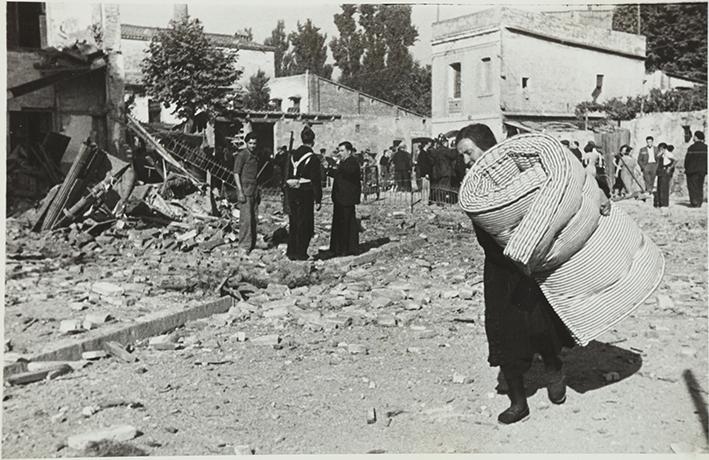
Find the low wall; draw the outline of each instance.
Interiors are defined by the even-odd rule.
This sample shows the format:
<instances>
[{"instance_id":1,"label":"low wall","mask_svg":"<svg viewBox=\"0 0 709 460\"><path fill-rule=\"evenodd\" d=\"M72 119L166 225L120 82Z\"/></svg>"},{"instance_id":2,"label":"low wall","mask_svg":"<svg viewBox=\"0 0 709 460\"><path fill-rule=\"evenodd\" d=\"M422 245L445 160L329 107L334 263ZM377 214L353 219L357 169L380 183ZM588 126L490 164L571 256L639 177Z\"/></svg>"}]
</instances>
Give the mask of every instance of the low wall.
<instances>
[{"instance_id":1,"label":"low wall","mask_svg":"<svg viewBox=\"0 0 709 460\"><path fill-rule=\"evenodd\" d=\"M334 150L340 142L350 141L359 152L368 148L370 151L379 153L392 144L394 140L403 140L409 151L411 147L411 138L421 136L430 136L428 119L404 116L398 118L391 116L344 116L339 120L322 122L322 124L313 124L312 128L316 136L314 149L317 153L323 147L330 153ZM291 129L294 133L294 147L300 145L300 133L305 125L303 121L285 119L276 123L274 136L275 146L288 145Z\"/></svg>"}]
</instances>

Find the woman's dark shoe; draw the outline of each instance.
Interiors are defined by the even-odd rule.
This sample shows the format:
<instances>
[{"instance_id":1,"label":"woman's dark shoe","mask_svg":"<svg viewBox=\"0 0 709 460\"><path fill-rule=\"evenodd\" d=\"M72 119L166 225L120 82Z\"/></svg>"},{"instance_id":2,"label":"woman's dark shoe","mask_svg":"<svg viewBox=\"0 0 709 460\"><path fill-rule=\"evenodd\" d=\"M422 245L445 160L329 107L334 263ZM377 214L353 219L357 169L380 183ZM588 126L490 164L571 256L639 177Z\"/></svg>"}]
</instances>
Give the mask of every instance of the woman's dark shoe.
<instances>
[{"instance_id":1,"label":"woman's dark shoe","mask_svg":"<svg viewBox=\"0 0 709 460\"><path fill-rule=\"evenodd\" d=\"M547 391L549 399L552 403L557 404L563 404L566 400L566 380L564 374L560 372L553 374L549 380L547 387Z\"/></svg>"},{"instance_id":2,"label":"woman's dark shoe","mask_svg":"<svg viewBox=\"0 0 709 460\"><path fill-rule=\"evenodd\" d=\"M530 413L529 408L526 404L524 405L512 405L506 410L499 414L498 421L502 424L510 424L518 422L524 420L529 417Z\"/></svg>"}]
</instances>

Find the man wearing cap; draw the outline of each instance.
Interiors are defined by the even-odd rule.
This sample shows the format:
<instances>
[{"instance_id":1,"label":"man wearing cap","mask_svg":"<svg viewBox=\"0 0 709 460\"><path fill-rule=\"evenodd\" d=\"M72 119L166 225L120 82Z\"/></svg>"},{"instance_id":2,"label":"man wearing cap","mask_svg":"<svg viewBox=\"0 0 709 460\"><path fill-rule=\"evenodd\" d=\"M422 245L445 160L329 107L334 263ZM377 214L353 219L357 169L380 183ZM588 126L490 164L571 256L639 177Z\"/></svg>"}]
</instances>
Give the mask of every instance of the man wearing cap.
<instances>
[{"instance_id":1,"label":"man wearing cap","mask_svg":"<svg viewBox=\"0 0 709 460\"><path fill-rule=\"evenodd\" d=\"M289 221L289 234L287 251L286 255L291 260L308 260L307 250L311 239L314 234L314 216L313 205L319 211L321 207L322 191L320 170L321 165L313 151L315 136L314 132L307 126L302 131L300 136L303 144L292 153L287 163L286 185L288 189Z\"/></svg>"},{"instance_id":2,"label":"man wearing cap","mask_svg":"<svg viewBox=\"0 0 709 460\"><path fill-rule=\"evenodd\" d=\"M645 191L651 194L654 190L654 185L656 177L657 165L657 150L654 145L654 138L651 136L647 136L646 141L646 146L640 149L637 160L642 170L645 184Z\"/></svg>"},{"instance_id":3,"label":"man wearing cap","mask_svg":"<svg viewBox=\"0 0 709 460\"><path fill-rule=\"evenodd\" d=\"M701 207L702 203L704 199L703 194L704 182L707 172L707 147L704 141L705 137L703 131L696 131L694 134L694 142L688 149L685 157L685 161L684 165L690 202L690 207Z\"/></svg>"}]
</instances>

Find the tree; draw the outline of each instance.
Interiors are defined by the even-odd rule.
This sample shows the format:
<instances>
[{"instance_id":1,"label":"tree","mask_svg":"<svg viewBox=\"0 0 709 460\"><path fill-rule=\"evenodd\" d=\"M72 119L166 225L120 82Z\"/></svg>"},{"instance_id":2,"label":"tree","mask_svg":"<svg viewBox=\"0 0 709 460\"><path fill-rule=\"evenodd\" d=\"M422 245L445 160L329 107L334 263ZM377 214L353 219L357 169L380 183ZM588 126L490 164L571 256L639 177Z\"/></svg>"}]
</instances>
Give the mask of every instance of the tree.
<instances>
[{"instance_id":1,"label":"tree","mask_svg":"<svg viewBox=\"0 0 709 460\"><path fill-rule=\"evenodd\" d=\"M269 79L263 70L259 70L256 74L250 77L249 83L247 86L247 92L244 98L245 107L252 110L264 110L268 109L270 98L270 91L268 84Z\"/></svg>"},{"instance_id":2,"label":"tree","mask_svg":"<svg viewBox=\"0 0 709 460\"><path fill-rule=\"evenodd\" d=\"M340 36L339 38L333 38L330 43L330 48L337 65L341 72L339 81L346 85L353 86L356 82L353 77L361 72L362 65L360 61L364 51L362 34L357 31L357 25L353 15L357 12L357 6L352 4L341 5L342 13L334 14L334 22L338 29Z\"/></svg>"},{"instance_id":3,"label":"tree","mask_svg":"<svg viewBox=\"0 0 709 460\"><path fill-rule=\"evenodd\" d=\"M207 111L212 117L223 113L233 98L231 89L241 72L234 68L235 55L228 55L209 44L199 20L184 17L177 21L171 21L168 29L159 31L151 40L147 54L141 63L141 67L146 94L169 107L175 105L173 112L182 118L190 120L200 111Z\"/></svg>"},{"instance_id":4,"label":"tree","mask_svg":"<svg viewBox=\"0 0 709 460\"><path fill-rule=\"evenodd\" d=\"M430 67L424 67L414 60L409 50L418 37L418 32L411 22L411 7L406 5L386 5L362 4L358 6L343 4L341 13L335 15L335 22L340 36L331 40L330 45L336 64L341 71L340 82L372 95L397 104L423 114L430 114L430 94L431 88Z\"/></svg>"},{"instance_id":5,"label":"tree","mask_svg":"<svg viewBox=\"0 0 709 460\"><path fill-rule=\"evenodd\" d=\"M332 66L325 63L327 59L327 50L325 43L327 38L327 34L320 34L320 29L314 26L311 20L307 19L305 24L297 23L297 31L291 32L288 37L293 49L289 51L287 58L288 60L285 71L286 75L295 75L303 73L307 70L311 72L326 78L330 78L333 70Z\"/></svg>"},{"instance_id":6,"label":"tree","mask_svg":"<svg viewBox=\"0 0 709 460\"><path fill-rule=\"evenodd\" d=\"M265 39L264 44L275 48L274 56L275 70L275 76L280 77L285 75L284 71L286 67L284 64L284 56L285 56L289 46L285 29L285 25L283 20L278 20L276 27L272 32L270 37Z\"/></svg>"},{"instance_id":7,"label":"tree","mask_svg":"<svg viewBox=\"0 0 709 460\"><path fill-rule=\"evenodd\" d=\"M647 49L646 70L651 71L660 70L706 81L707 55L707 3L646 3L637 5L622 5L615 8L613 16L613 30L637 34L638 9L640 13L640 34L647 36Z\"/></svg>"},{"instance_id":8,"label":"tree","mask_svg":"<svg viewBox=\"0 0 709 460\"><path fill-rule=\"evenodd\" d=\"M249 27L244 29L244 32L243 32L246 37L247 40L251 42L254 38L253 37L253 31L251 27Z\"/></svg>"}]
</instances>

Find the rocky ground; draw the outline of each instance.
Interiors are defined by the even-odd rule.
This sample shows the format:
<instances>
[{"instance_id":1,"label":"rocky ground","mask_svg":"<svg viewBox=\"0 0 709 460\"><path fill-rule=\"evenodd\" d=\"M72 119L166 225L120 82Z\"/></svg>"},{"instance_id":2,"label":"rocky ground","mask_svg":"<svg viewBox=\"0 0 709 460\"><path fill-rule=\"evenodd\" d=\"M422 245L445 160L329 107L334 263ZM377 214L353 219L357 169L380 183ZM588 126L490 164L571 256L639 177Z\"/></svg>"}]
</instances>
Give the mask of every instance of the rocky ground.
<instances>
[{"instance_id":1,"label":"rocky ground","mask_svg":"<svg viewBox=\"0 0 709 460\"><path fill-rule=\"evenodd\" d=\"M338 259L283 265L282 247L257 249L245 260L235 255L234 245L200 248L207 223L187 239L188 228L134 228L112 231L80 248L69 238L34 236L22 218L8 220L5 313L6 362L39 351L62 337L61 321L96 322L88 327L104 327L98 318L119 324L176 304L191 305L217 298L216 289L229 273L239 273L224 285L247 296L227 313L191 322L159 340L137 342L131 354L139 360L130 364L112 357L76 364L74 371L52 380L3 388L2 456L10 457L63 457L100 454L81 450L71 436L126 424L125 444L107 445L108 452L155 455L212 455L254 452L264 454L513 452L658 453L698 451L707 447L708 352L706 210L685 207L681 200L662 212L639 200L614 203L630 213L666 254L667 269L662 285L632 316L588 346L566 351L563 357L570 386L568 401L560 406L549 404L538 365L527 378L532 418L512 426L498 426L496 415L507 407L507 398L496 393L497 371L487 366L482 311L482 255L467 220L454 208L418 206L414 214L380 203L360 205L357 212L365 217L361 239L383 249L399 240L425 235L426 241L416 249L392 251L368 264L349 270ZM328 205L317 216L318 238L311 246L327 245ZM264 206L262 227L267 235L285 220Z\"/></svg>"}]
</instances>

